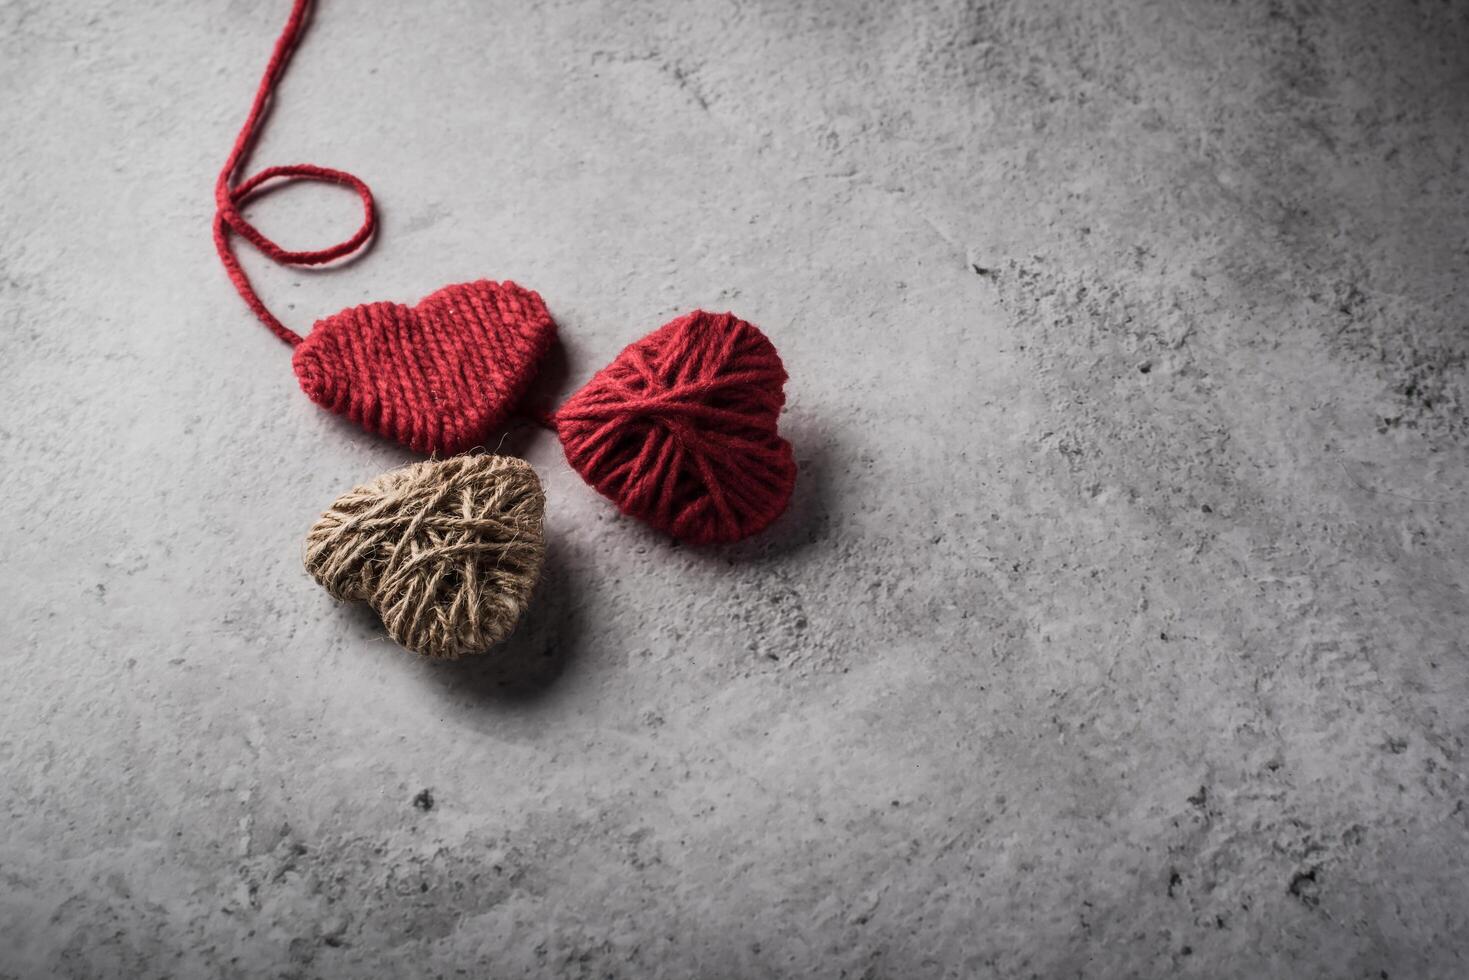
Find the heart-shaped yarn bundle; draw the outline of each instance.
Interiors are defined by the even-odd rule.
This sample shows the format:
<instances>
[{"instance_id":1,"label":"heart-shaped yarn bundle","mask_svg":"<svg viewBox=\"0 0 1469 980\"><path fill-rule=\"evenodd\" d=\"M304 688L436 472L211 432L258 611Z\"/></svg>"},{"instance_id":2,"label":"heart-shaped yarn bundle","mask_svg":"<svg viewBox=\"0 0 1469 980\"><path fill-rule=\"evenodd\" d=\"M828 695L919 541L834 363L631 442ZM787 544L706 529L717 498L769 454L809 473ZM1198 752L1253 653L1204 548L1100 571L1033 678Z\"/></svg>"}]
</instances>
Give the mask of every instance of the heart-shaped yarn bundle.
<instances>
[{"instance_id":1,"label":"heart-shaped yarn bundle","mask_svg":"<svg viewBox=\"0 0 1469 980\"><path fill-rule=\"evenodd\" d=\"M314 578L340 601L367 601L380 616L391 637L404 647L429 657L450 659L485 650L509 636L524 612L542 569L544 496L535 471L523 460L495 455L463 455L444 460L418 463L390 472L339 497L314 525L307 538L305 565Z\"/></svg>"},{"instance_id":2,"label":"heart-shaped yarn bundle","mask_svg":"<svg viewBox=\"0 0 1469 980\"><path fill-rule=\"evenodd\" d=\"M504 421L520 400L555 337L555 326L539 294L514 284L480 281L441 288L412 307L386 302L359 305L318 321L308 336L294 349L293 364L303 390L320 406L346 416L374 433L392 438L421 453L454 454L481 444Z\"/></svg>"},{"instance_id":3,"label":"heart-shaped yarn bundle","mask_svg":"<svg viewBox=\"0 0 1469 980\"><path fill-rule=\"evenodd\" d=\"M624 512L691 544L731 543L763 530L785 510L793 491L797 469L791 445L777 433L787 375L776 349L757 327L728 313L696 311L672 321L628 347L550 417L572 467Z\"/></svg>"}]
</instances>

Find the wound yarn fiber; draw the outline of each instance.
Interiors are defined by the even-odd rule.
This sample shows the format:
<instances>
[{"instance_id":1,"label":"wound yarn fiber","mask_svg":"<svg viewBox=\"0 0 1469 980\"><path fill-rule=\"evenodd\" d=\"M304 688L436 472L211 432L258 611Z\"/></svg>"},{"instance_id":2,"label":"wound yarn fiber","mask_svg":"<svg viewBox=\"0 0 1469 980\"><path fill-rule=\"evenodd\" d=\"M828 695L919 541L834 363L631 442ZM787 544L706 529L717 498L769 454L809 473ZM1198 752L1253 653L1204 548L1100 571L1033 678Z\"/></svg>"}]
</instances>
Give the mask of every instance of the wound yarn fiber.
<instances>
[{"instance_id":1,"label":"wound yarn fiber","mask_svg":"<svg viewBox=\"0 0 1469 980\"><path fill-rule=\"evenodd\" d=\"M467 455L407 465L342 494L321 516L306 537L305 568L332 596L343 601L367 601L378 614L391 637L405 648L429 657L450 659L485 651L511 634L526 608L542 569L544 494L532 466L520 459L495 455Z\"/></svg>"},{"instance_id":2,"label":"wound yarn fiber","mask_svg":"<svg viewBox=\"0 0 1469 980\"><path fill-rule=\"evenodd\" d=\"M757 327L729 313L717 314L699 310L675 319L631 345L546 420L560 437L568 461L586 481L626 513L691 544L731 543L763 530L785 510L794 489L797 469L791 445L777 433L787 374L775 347Z\"/></svg>"},{"instance_id":3,"label":"wound yarn fiber","mask_svg":"<svg viewBox=\"0 0 1469 980\"><path fill-rule=\"evenodd\" d=\"M513 282L478 281L441 288L412 307L385 301L357 306L318 321L293 354L293 365L303 390L321 407L348 417L370 431L398 441L417 452L452 455L480 444L507 418L528 387L536 369L555 338L556 328L540 295Z\"/></svg>"}]
</instances>

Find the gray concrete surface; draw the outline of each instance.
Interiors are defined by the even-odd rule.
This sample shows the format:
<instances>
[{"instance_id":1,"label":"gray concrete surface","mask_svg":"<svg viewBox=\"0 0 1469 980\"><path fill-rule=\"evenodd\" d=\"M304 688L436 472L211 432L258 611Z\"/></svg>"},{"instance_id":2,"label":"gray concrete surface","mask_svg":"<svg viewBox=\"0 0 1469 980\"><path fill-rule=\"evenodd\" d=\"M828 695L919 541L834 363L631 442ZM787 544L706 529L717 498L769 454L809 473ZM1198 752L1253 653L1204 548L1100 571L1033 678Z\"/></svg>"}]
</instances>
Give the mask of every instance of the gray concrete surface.
<instances>
[{"instance_id":1,"label":"gray concrete surface","mask_svg":"<svg viewBox=\"0 0 1469 980\"><path fill-rule=\"evenodd\" d=\"M413 299L450 280L511 277L544 292L566 338L562 393L677 310L729 307L766 328L792 373L786 427L805 469L792 512L764 538L727 551L691 552L618 518L570 472L545 434L511 434L548 484L552 556L536 609L508 649L472 665L433 666L398 651L364 610L335 607L300 568L302 532L336 493L409 457L314 409L295 387L287 350L250 319L208 244L212 184L285 11L281 2L33 3L0 5L0 350L3 558L0 586L0 977L1104 977L1456 978L1469 974L1469 787L1466 783L1469 266L1469 17L1463 4L998 0L924 2L322 3L254 163L312 161L361 173L380 197L385 231L370 256L329 273L280 270L246 254L266 299L297 328L358 300ZM305 187L254 208L262 225L300 247L335 239L356 220L350 198Z\"/></svg>"}]
</instances>

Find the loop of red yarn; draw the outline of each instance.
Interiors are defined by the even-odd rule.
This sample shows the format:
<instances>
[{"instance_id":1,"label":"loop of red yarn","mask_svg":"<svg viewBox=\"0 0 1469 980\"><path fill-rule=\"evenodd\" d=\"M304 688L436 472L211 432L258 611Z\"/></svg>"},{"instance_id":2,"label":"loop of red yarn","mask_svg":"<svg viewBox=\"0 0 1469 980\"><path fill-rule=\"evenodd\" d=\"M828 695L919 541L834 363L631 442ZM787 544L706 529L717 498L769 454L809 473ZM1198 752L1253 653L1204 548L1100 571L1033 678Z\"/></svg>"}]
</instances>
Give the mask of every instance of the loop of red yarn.
<instances>
[{"instance_id":1,"label":"loop of red yarn","mask_svg":"<svg viewBox=\"0 0 1469 980\"><path fill-rule=\"evenodd\" d=\"M728 313L696 311L672 321L628 347L550 417L572 467L624 512L689 543L729 543L762 531L784 511L793 491L797 470L791 446L777 431L787 376L776 349L758 328Z\"/></svg>"},{"instance_id":2,"label":"loop of red yarn","mask_svg":"<svg viewBox=\"0 0 1469 980\"><path fill-rule=\"evenodd\" d=\"M238 233L275 262L291 265L319 265L348 256L364 246L374 235L376 224L375 204L369 187L359 178L343 171L306 164L269 167L235 184L234 178L256 138L269 100L303 31L310 0L296 0L259 85L246 120L216 182L213 233L214 245L232 283L249 307L269 329L288 344L299 345L303 338L287 327L269 311L252 286L229 241L230 232ZM273 182L319 182L345 186L357 193L363 204L364 220L352 237L326 248L313 250L287 250L266 236L243 217L239 209Z\"/></svg>"}]
</instances>

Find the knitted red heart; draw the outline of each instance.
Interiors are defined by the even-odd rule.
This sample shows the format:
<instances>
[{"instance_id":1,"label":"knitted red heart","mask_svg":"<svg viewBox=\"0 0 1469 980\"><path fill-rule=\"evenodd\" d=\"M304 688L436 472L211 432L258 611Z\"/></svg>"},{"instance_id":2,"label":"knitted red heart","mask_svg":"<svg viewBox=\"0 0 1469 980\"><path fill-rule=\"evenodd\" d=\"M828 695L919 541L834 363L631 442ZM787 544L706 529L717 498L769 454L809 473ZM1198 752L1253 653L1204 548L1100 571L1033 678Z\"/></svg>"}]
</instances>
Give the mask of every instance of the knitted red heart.
<instances>
[{"instance_id":1,"label":"knitted red heart","mask_svg":"<svg viewBox=\"0 0 1469 980\"><path fill-rule=\"evenodd\" d=\"M411 307L384 302L359 305L318 321L309 335L297 346L292 361L302 389L320 406L353 419L370 431L400 441L416 452L450 455L480 444L513 410L554 339L556 328L540 296L511 282L481 281L444 287Z\"/></svg>"},{"instance_id":2,"label":"knitted red heart","mask_svg":"<svg viewBox=\"0 0 1469 980\"><path fill-rule=\"evenodd\" d=\"M792 448L777 432L787 375L775 347L755 326L731 315L696 311L672 321L628 347L551 417L570 463L584 479L628 514L695 545L735 541L761 531L784 511L793 490L797 471Z\"/></svg>"}]
</instances>

